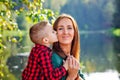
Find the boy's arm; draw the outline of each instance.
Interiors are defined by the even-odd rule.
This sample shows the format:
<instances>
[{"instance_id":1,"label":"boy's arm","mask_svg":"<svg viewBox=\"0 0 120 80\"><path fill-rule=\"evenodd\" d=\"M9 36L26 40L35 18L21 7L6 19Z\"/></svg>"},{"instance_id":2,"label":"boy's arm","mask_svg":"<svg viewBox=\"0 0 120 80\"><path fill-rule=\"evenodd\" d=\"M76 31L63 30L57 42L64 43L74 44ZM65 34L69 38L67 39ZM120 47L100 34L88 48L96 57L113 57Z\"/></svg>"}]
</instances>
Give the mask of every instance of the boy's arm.
<instances>
[{"instance_id":1,"label":"boy's arm","mask_svg":"<svg viewBox=\"0 0 120 80\"><path fill-rule=\"evenodd\" d=\"M45 75L46 78L50 80L54 80L55 78L55 80L60 79L64 76L66 75L66 71L64 67L62 66L61 66L58 68L53 69L53 67L51 57L51 52L50 54L47 50L47 52L44 52L40 53L40 61L39 62L44 75Z\"/></svg>"}]
</instances>

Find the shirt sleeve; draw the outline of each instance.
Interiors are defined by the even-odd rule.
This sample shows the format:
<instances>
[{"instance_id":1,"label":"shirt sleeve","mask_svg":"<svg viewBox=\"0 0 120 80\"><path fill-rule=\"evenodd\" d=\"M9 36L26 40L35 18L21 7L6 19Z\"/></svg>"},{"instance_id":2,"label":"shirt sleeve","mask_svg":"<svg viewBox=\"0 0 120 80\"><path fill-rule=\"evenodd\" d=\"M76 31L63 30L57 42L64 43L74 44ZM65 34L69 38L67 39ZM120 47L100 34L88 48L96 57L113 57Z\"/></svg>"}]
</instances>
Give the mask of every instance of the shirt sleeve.
<instances>
[{"instance_id":1,"label":"shirt sleeve","mask_svg":"<svg viewBox=\"0 0 120 80\"><path fill-rule=\"evenodd\" d=\"M84 80L85 80L85 77L81 71L79 69L79 73L78 71L80 77Z\"/></svg>"},{"instance_id":2,"label":"shirt sleeve","mask_svg":"<svg viewBox=\"0 0 120 80\"><path fill-rule=\"evenodd\" d=\"M62 77L66 75L67 72L66 71L64 67L62 66L61 66L58 68L53 69L52 61L51 57L51 53L48 51L42 51L44 52L40 53L39 60L40 65L44 75L46 76L44 77L48 80L58 80L62 78Z\"/></svg>"}]
</instances>

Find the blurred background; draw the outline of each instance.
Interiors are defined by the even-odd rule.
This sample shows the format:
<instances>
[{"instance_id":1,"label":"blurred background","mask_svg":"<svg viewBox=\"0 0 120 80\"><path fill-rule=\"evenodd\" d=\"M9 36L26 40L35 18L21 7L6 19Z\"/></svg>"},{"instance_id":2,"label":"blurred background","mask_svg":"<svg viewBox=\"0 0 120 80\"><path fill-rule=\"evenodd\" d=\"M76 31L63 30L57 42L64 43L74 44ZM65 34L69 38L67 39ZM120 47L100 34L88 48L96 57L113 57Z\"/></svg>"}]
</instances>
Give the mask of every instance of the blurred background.
<instances>
[{"instance_id":1,"label":"blurred background","mask_svg":"<svg viewBox=\"0 0 120 80\"><path fill-rule=\"evenodd\" d=\"M28 32L31 25L40 21L41 20L48 20L52 23L54 22L57 17L58 16L63 13L65 13L69 14L74 17L77 22L79 27L80 37L81 52L80 55L80 62L82 71L86 78L86 80L120 80L120 7L120 0L62 0L11 0L0 0L0 80L21 80L21 73L24 68L26 64L29 53L33 44L30 40L29 37Z\"/></svg>"}]
</instances>

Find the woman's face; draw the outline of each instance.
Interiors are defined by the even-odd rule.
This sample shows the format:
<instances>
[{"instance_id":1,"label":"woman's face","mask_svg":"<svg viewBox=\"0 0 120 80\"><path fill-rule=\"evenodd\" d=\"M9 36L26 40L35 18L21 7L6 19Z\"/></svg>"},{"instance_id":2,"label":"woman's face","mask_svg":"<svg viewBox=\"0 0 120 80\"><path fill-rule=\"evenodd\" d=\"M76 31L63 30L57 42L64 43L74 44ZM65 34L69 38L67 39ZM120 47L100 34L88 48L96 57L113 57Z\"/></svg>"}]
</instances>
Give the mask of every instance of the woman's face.
<instances>
[{"instance_id":1,"label":"woman's face","mask_svg":"<svg viewBox=\"0 0 120 80\"><path fill-rule=\"evenodd\" d=\"M66 45L67 43L67 45L71 44L74 37L74 30L73 25L71 20L67 18L65 18L61 19L58 23L57 30L57 35L59 43L62 44Z\"/></svg>"}]
</instances>

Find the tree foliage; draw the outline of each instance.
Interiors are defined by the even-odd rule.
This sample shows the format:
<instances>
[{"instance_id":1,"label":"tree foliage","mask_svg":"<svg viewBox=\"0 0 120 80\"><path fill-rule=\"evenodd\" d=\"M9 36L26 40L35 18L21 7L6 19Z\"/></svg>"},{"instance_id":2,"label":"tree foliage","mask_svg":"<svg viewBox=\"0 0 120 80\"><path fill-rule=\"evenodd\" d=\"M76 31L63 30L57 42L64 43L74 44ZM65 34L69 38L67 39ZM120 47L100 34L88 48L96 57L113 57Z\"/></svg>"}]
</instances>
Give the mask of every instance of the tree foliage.
<instances>
[{"instance_id":1,"label":"tree foliage","mask_svg":"<svg viewBox=\"0 0 120 80\"><path fill-rule=\"evenodd\" d=\"M119 6L120 4L120 0L115 0L115 6L116 12L114 14L113 22L113 26L114 30L113 28L114 39L113 42L114 40L113 44L114 44L115 58L115 63L117 71L120 73L120 10Z\"/></svg>"},{"instance_id":2,"label":"tree foliage","mask_svg":"<svg viewBox=\"0 0 120 80\"><path fill-rule=\"evenodd\" d=\"M58 0L46 0L46 3L43 4L43 6L51 9L54 11L58 11L59 12L62 6L64 6L68 0L62 0L64 1ZM56 4L57 2L57 6Z\"/></svg>"},{"instance_id":3,"label":"tree foliage","mask_svg":"<svg viewBox=\"0 0 120 80\"><path fill-rule=\"evenodd\" d=\"M55 17L55 15L53 11L52 10L43 8L43 6L44 0L12 0L1 0L0 3L0 79L3 80L17 80L17 78L9 72L8 68L6 64L6 62L9 56L13 56L18 53L21 46L22 45L24 44L27 39L24 38L29 36L24 36L29 34L27 32L30 25L37 22L41 20L48 20L52 23L54 21ZM27 23L24 23L25 22Z\"/></svg>"}]
</instances>

